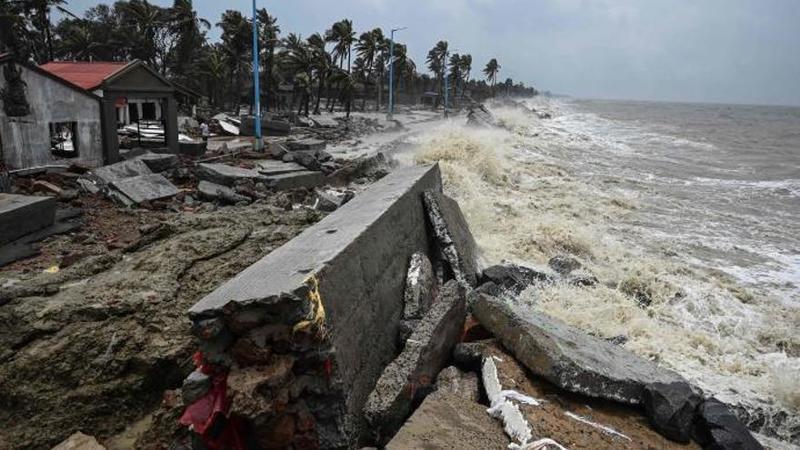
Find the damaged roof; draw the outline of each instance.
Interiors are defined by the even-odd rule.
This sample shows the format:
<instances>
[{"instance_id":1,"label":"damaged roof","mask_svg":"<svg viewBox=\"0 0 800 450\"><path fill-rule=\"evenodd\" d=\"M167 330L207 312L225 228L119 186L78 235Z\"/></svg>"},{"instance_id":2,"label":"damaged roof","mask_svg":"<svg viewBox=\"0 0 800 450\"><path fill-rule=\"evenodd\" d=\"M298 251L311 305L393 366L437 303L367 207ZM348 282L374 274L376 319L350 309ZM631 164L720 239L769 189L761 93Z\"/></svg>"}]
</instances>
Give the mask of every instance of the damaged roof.
<instances>
[{"instance_id":1,"label":"damaged roof","mask_svg":"<svg viewBox=\"0 0 800 450\"><path fill-rule=\"evenodd\" d=\"M99 87L104 81L123 69L127 66L134 63L128 62L87 62L65 61L52 61L44 64L38 67L44 70L86 90L90 91Z\"/></svg>"}]
</instances>

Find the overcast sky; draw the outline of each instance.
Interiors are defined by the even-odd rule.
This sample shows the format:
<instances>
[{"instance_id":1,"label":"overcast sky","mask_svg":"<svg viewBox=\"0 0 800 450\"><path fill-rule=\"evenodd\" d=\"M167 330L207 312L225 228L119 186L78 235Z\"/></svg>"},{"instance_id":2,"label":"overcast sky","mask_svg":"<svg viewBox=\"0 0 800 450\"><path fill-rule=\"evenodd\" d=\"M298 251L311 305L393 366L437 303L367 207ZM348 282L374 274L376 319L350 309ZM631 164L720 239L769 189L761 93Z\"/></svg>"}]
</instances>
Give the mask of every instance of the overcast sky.
<instances>
[{"instance_id":1,"label":"overcast sky","mask_svg":"<svg viewBox=\"0 0 800 450\"><path fill-rule=\"evenodd\" d=\"M406 43L419 69L423 70L426 52L440 39L448 40L452 49L473 54L473 75L478 77L487 60L495 56L502 66L500 79L508 77L554 92L584 97L738 103L755 103L800 105L800 0L392 0L258 0L258 4L277 16L283 32L296 32L306 36L329 27L336 19L351 18L358 33L380 25L386 33L391 27L409 27L397 35L397 41ZM223 9L237 8L250 16L250 0L193 0L201 16L216 24ZM90 0L69 0L67 8L78 14L98 2ZM170 5L172 0L150 0L162 6ZM218 40L219 29L211 29L209 36Z\"/></svg>"}]
</instances>

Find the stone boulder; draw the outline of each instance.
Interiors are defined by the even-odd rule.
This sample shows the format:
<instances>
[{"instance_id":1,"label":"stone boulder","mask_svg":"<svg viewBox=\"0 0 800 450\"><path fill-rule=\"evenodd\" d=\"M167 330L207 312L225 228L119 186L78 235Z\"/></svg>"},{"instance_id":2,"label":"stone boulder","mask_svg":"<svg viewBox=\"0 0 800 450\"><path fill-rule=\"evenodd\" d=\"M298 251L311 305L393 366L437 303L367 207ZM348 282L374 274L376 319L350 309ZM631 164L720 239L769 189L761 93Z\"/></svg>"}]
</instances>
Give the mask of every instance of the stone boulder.
<instances>
[{"instance_id":1,"label":"stone boulder","mask_svg":"<svg viewBox=\"0 0 800 450\"><path fill-rule=\"evenodd\" d=\"M511 293L517 295L529 286L534 284L554 282L555 276L546 270L522 266L510 263L495 265L484 269L481 279L482 284L490 282Z\"/></svg>"},{"instance_id":2,"label":"stone boulder","mask_svg":"<svg viewBox=\"0 0 800 450\"><path fill-rule=\"evenodd\" d=\"M693 423L697 407L703 399L688 383L675 382L671 383L653 383L646 386L643 393L642 403L648 418L654 429L667 438L677 442L686 443L690 442Z\"/></svg>"},{"instance_id":3,"label":"stone boulder","mask_svg":"<svg viewBox=\"0 0 800 450\"><path fill-rule=\"evenodd\" d=\"M535 374L566 390L593 397L602 398L630 404L640 404L643 398L645 386L651 383L660 383L686 382L680 375L663 368L628 351L603 340L589 335L541 312L531 310L483 294L474 305L473 314L483 326L499 339L504 346L513 353L516 359Z\"/></svg>"},{"instance_id":4,"label":"stone boulder","mask_svg":"<svg viewBox=\"0 0 800 450\"><path fill-rule=\"evenodd\" d=\"M763 450L763 446L754 438L750 432L738 419L728 406L715 398L708 398L698 407L694 430L692 438L707 450Z\"/></svg>"},{"instance_id":5,"label":"stone boulder","mask_svg":"<svg viewBox=\"0 0 800 450\"><path fill-rule=\"evenodd\" d=\"M582 264L576 259L568 255L557 255L553 257L548 261L548 266L558 273L562 275L566 275L573 271L582 267Z\"/></svg>"}]
</instances>

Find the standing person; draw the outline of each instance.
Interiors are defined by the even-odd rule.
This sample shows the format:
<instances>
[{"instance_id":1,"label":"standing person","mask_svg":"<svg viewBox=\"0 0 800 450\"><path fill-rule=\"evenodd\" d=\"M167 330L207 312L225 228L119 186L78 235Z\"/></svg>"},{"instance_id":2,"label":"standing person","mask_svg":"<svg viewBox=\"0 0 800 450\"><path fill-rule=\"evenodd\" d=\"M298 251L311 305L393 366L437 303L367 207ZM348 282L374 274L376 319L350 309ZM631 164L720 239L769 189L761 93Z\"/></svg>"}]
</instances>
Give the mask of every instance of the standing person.
<instances>
[{"instance_id":1,"label":"standing person","mask_svg":"<svg viewBox=\"0 0 800 450\"><path fill-rule=\"evenodd\" d=\"M207 142L210 135L210 133L208 125L204 120L202 123L201 121L200 127L202 139L205 142Z\"/></svg>"}]
</instances>

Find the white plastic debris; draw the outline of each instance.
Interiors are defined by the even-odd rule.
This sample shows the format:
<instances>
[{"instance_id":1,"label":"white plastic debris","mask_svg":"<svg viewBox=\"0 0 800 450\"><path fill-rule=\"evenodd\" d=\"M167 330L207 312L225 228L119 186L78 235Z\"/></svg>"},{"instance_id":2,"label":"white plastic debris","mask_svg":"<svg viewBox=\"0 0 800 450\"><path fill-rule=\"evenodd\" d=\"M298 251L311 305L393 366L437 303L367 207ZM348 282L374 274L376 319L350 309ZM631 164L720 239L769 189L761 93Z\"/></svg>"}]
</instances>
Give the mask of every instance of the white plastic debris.
<instances>
[{"instance_id":1,"label":"white plastic debris","mask_svg":"<svg viewBox=\"0 0 800 450\"><path fill-rule=\"evenodd\" d=\"M608 434L618 436L632 442L631 438L607 426L591 421L586 418L571 412L565 412L565 415L575 420L593 427L598 429Z\"/></svg>"},{"instance_id":2,"label":"white plastic debris","mask_svg":"<svg viewBox=\"0 0 800 450\"><path fill-rule=\"evenodd\" d=\"M549 438L544 438L521 446L514 444L509 445L509 450L546 450L550 447L553 447L559 450L568 450L566 448L554 440Z\"/></svg>"},{"instance_id":3,"label":"white plastic debris","mask_svg":"<svg viewBox=\"0 0 800 450\"><path fill-rule=\"evenodd\" d=\"M531 427L515 402L536 406L541 405L542 401L513 390L502 390L498 376L494 358L484 358L482 366L482 381L491 405L487 412L491 416L502 421L506 433L512 441L507 448L511 450L546 450L548 446L553 446L559 450L567 450L555 441L547 438L538 440L531 443L532 437Z\"/></svg>"},{"instance_id":4,"label":"white plastic debris","mask_svg":"<svg viewBox=\"0 0 800 450\"><path fill-rule=\"evenodd\" d=\"M515 397L536 400L515 392L514 395L502 390L497 373L497 368L492 358L484 358L482 369L482 376L485 388L492 407L486 411L492 416L502 421L504 426L504 430L511 440L523 445L532 439L532 432L530 426L523 416L517 405L508 400Z\"/></svg>"}]
</instances>

